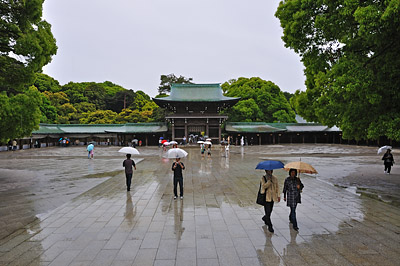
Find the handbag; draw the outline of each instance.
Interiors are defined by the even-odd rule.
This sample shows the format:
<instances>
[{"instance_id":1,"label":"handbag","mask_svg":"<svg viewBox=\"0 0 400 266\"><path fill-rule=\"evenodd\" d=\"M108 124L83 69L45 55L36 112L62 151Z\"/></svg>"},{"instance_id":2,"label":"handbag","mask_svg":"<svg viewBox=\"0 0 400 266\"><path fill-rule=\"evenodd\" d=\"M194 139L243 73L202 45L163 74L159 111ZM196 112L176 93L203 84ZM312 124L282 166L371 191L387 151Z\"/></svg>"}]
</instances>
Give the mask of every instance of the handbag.
<instances>
[{"instance_id":1,"label":"handbag","mask_svg":"<svg viewBox=\"0 0 400 266\"><path fill-rule=\"evenodd\" d=\"M266 193L262 194L261 193L261 182L260 185L257 197L256 203L260 205L265 206L266 202Z\"/></svg>"}]
</instances>

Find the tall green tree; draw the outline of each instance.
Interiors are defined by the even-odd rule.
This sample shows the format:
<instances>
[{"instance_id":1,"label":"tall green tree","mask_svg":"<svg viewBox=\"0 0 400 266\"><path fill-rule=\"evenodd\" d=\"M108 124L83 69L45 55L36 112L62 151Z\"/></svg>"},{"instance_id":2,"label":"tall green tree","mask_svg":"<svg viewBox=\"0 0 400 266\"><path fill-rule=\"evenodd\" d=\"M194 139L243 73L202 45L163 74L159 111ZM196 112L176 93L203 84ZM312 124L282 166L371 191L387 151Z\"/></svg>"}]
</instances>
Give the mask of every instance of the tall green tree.
<instances>
[{"instance_id":1,"label":"tall green tree","mask_svg":"<svg viewBox=\"0 0 400 266\"><path fill-rule=\"evenodd\" d=\"M41 92L47 91L52 93L59 92L61 89L61 87L58 81L51 77L45 74L41 73L35 73L35 79L33 85Z\"/></svg>"},{"instance_id":2,"label":"tall green tree","mask_svg":"<svg viewBox=\"0 0 400 266\"><path fill-rule=\"evenodd\" d=\"M110 110L98 110L89 113L85 113L83 117L80 119L80 123L83 124L111 124L115 123L115 120L118 114L117 113Z\"/></svg>"},{"instance_id":3,"label":"tall green tree","mask_svg":"<svg viewBox=\"0 0 400 266\"><path fill-rule=\"evenodd\" d=\"M295 113L290 106L283 93L277 85L270 81L263 80L257 77L249 78L244 78L242 77L237 80L231 80L221 85L222 89L227 97L241 97L240 101L227 112L231 121L244 122L295 122Z\"/></svg>"},{"instance_id":4,"label":"tall green tree","mask_svg":"<svg viewBox=\"0 0 400 266\"><path fill-rule=\"evenodd\" d=\"M29 136L33 130L37 128L41 117L40 106L42 103L42 97L36 89L28 87L34 82L36 72L41 72L43 66L47 64L51 61L51 57L56 54L57 48L55 39L52 34L50 24L42 19L42 10L43 0L4 0L0 2L0 89L1 97L0 112L0 141L4 142L12 138L17 138Z\"/></svg>"},{"instance_id":5,"label":"tall green tree","mask_svg":"<svg viewBox=\"0 0 400 266\"><path fill-rule=\"evenodd\" d=\"M317 121L329 126L336 125L342 129L344 138L363 139L376 139L383 136L400 141L400 95L399 91L400 83L400 0L368 0L364 1L342 0L333 1L325 0L286 0L281 2L275 14L280 20L284 33L282 38L286 46L292 49L301 56L305 69L307 91L303 92L297 91L291 101L299 114L309 121Z\"/></svg>"},{"instance_id":6,"label":"tall green tree","mask_svg":"<svg viewBox=\"0 0 400 266\"><path fill-rule=\"evenodd\" d=\"M51 32L51 25L42 19L42 7L44 0L4 0L0 2L0 15L1 19L0 26L0 90L14 93L22 92L26 84L32 84L34 78L34 74L41 71L43 66L49 63L52 57L57 51L56 41Z\"/></svg>"},{"instance_id":7,"label":"tall green tree","mask_svg":"<svg viewBox=\"0 0 400 266\"><path fill-rule=\"evenodd\" d=\"M42 115L39 106L41 105L42 97L40 93L33 85L23 93L17 94L13 96L7 96L5 92L0 92L0 142L6 142L10 139L23 138L21 137L29 136L33 130L37 129Z\"/></svg>"},{"instance_id":8,"label":"tall green tree","mask_svg":"<svg viewBox=\"0 0 400 266\"><path fill-rule=\"evenodd\" d=\"M172 72L172 74L165 75L161 75L161 80L159 88L158 87L159 94L166 94L170 92L171 90L171 86L173 83L180 84L192 84L192 78L187 78L183 76L178 76L180 77L175 76Z\"/></svg>"}]
</instances>

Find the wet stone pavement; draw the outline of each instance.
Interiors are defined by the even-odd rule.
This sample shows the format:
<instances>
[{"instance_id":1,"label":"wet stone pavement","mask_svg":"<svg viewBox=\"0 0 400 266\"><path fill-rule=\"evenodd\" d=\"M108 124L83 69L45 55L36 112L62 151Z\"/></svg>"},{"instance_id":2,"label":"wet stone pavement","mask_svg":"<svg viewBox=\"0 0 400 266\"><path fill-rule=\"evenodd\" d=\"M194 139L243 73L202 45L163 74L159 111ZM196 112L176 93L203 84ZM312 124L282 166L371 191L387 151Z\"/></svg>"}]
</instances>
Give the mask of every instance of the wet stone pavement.
<instances>
[{"instance_id":1,"label":"wet stone pavement","mask_svg":"<svg viewBox=\"0 0 400 266\"><path fill-rule=\"evenodd\" d=\"M117 153L118 147L96 147L95 158L89 161L83 147L50 148L0 153L0 265L230 265L399 265L400 253L400 208L386 197L388 188L395 196L400 194L398 184L399 170L394 167L392 175L382 175L383 169L375 148L334 145L273 145L275 146L232 147L228 158L216 145L211 158L201 158L199 148L184 148L190 153L183 161L186 167L184 171L184 199L173 200L171 161L163 158L159 149L155 147L143 148L133 178L131 192L126 191L122 162L124 157ZM254 203L263 171L254 170L256 163L263 159L278 159L285 162L296 161L300 158L316 167L320 175L300 175L305 186L302 195L302 202L297 209L299 232L293 231L288 221L289 209L283 201L275 204L272 216L275 233L269 233L262 220L263 208ZM357 194L345 184L368 191L376 197ZM287 172L276 169L275 174L280 182L280 191ZM390 185L379 190L374 179Z\"/></svg>"}]
</instances>

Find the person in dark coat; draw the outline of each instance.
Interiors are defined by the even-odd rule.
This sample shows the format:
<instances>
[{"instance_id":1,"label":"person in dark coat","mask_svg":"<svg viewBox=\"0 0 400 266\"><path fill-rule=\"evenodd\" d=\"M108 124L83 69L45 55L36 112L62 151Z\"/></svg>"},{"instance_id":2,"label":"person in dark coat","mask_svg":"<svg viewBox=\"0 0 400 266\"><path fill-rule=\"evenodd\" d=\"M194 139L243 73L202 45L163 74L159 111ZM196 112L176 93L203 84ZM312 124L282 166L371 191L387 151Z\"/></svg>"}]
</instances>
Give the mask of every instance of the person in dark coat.
<instances>
[{"instance_id":1,"label":"person in dark coat","mask_svg":"<svg viewBox=\"0 0 400 266\"><path fill-rule=\"evenodd\" d=\"M382 158L382 159L384 162L384 166L385 166L384 171L385 172L383 173L390 174L391 168L392 167L394 163L394 159L390 149L388 149Z\"/></svg>"},{"instance_id":2,"label":"person in dark coat","mask_svg":"<svg viewBox=\"0 0 400 266\"><path fill-rule=\"evenodd\" d=\"M123 161L123 167L125 167L126 181L127 191L130 191L131 183L133 172L133 167L136 171L136 166L134 161L129 158L131 158L131 154L126 154L126 157L127 159Z\"/></svg>"},{"instance_id":3,"label":"person in dark coat","mask_svg":"<svg viewBox=\"0 0 400 266\"><path fill-rule=\"evenodd\" d=\"M284 193L284 201L288 202L287 203L287 206L290 207L291 212L290 210L289 220L293 225L293 229L297 231L299 230L297 223L296 214L296 208L298 203L301 203L301 196L300 194L304 186L301 181L297 176L297 170L295 169L290 169L289 172L289 177L286 178L284 182L283 195Z\"/></svg>"},{"instance_id":4,"label":"person in dark coat","mask_svg":"<svg viewBox=\"0 0 400 266\"><path fill-rule=\"evenodd\" d=\"M186 169L185 168L184 164L180 161L180 158L176 158L176 160L172 165L172 171L174 172L174 176L173 180L174 188L173 193L174 191L174 199L178 198L177 197L177 186L179 182L180 192L180 198L183 199L183 179L182 170Z\"/></svg>"}]
</instances>

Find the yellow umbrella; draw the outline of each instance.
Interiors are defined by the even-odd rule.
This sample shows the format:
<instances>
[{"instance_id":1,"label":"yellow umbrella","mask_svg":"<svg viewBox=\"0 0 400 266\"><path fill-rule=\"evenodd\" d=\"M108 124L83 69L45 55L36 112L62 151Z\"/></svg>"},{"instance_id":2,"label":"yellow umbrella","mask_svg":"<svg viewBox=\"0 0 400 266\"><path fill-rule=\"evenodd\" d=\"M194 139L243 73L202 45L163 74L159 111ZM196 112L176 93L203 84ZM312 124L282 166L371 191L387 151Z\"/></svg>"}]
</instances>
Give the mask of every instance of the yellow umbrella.
<instances>
[{"instance_id":1,"label":"yellow umbrella","mask_svg":"<svg viewBox=\"0 0 400 266\"><path fill-rule=\"evenodd\" d=\"M297 162L293 162L287 163L284 167L284 169L288 171L291 169L295 169L300 173L304 173L315 174L319 173L309 164L301 161L295 161Z\"/></svg>"}]
</instances>

